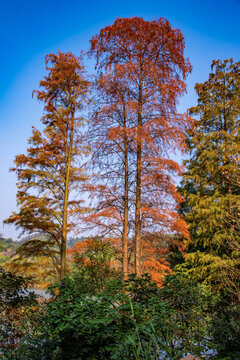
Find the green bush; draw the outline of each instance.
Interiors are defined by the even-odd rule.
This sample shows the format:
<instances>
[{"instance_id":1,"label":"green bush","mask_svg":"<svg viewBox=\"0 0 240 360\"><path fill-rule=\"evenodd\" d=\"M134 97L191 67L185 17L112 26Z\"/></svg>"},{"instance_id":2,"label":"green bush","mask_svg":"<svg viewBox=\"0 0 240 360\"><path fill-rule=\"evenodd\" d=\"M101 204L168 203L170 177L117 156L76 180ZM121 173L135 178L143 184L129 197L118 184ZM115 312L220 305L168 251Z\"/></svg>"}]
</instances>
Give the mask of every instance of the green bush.
<instances>
[{"instance_id":1,"label":"green bush","mask_svg":"<svg viewBox=\"0 0 240 360\"><path fill-rule=\"evenodd\" d=\"M114 280L103 290L93 295L87 295L79 292L74 279L67 277L59 284L52 288L53 297L39 316L42 327L36 324L34 331L22 340L14 354L14 359L19 360L29 359L36 360L111 360L178 360L189 353L199 356L203 356L205 347L215 347L209 336L212 322L211 313L216 305L218 298L212 295L208 288L202 285L197 285L177 273L167 277L163 288L158 288L156 284L152 282L149 274L138 278L132 274L126 282Z\"/></svg>"},{"instance_id":2,"label":"green bush","mask_svg":"<svg viewBox=\"0 0 240 360\"><path fill-rule=\"evenodd\" d=\"M183 274L178 273L176 274L167 276L162 291L162 295L164 300L168 301L171 307L175 312L176 320L181 327L181 333L179 337L185 349L189 351L189 353L200 356L204 354L206 348L214 349L215 345L210 335L211 322L213 309L220 295L211 293L210 287L203 284L199 284L193 281L182 273Z\"/></svg>"},{"instance_id":3,"label":"green bush","mask_svg":"<svg viewBox=\"0 0 240 360\"><path fill-rule=\"evenodd\" d=\"M73 280L78 291L86 295L96 295L100 291L106 288L109 282L113 279L120 279L122 274L118 270L114 269L111 263L115 256L116 250L109 241L103 241L97 238L86 240L86 247L83 251L79 252L76 251L74 258L74 264L70 276Z\"/></svg>"},{"instance_id":4,"label":"green bush","mask_svg":"<svg viewBox=\"0 0 240 360\"><path fill-rule=\"evenodd\" d=\"M20 325L22 317L25 316L24 311L37 304L36 297L33 293L29 293L27 289L30 283L30 279L23 278L22 276L18 276L14 275L0 267L0 343L1 353L8 349L15 347L19 340L22 335L22 330Z\"/></svg>"},{"instance_id":5,"label":"green bush","mask_svg":"<svg viewBox=\"0 0 240 360\"><path fill-rule=\"evenodd\" d=\"M74 279L67 278L53 289L54 296L53 301L48 304L46 312L45 325L43 330L46 339L50 340L55 350L55 354L61 359L87 359L92 360L113 359L178 359L189 351L197 355L202 352L202 342L198 341L206 329L199 325L200 321L193 312L193 308L200 299L200 291L195 289L195 295L186 299L185 295L191 292L193 285L184 284L185 288L178 278L168 278L168 283L164 289L160 289L153 283L148 275L138 278L133 274L126 283L116 280L109 284L107 288L93 296L79 293ZM182 291L177 300L175 292L177 287ZM43 357L47 359L47 353ZM196 311L200 311L199 306Z\"/></svg>"},{"instance_id":6,"label":"green bush","mask_svg":"<svg viewBox=\"0 0 240 360\"><path fill-rule=\"evenodd\" d=\"M218 302L215 304L214 315L212 319L211 326L211 332L212 336L217 348L219 356L223 357L227 359L232 360L240 359L240 305L238 301L234 301L229 295L226 291L221 291Z\"/></svg>"}]
</instances>

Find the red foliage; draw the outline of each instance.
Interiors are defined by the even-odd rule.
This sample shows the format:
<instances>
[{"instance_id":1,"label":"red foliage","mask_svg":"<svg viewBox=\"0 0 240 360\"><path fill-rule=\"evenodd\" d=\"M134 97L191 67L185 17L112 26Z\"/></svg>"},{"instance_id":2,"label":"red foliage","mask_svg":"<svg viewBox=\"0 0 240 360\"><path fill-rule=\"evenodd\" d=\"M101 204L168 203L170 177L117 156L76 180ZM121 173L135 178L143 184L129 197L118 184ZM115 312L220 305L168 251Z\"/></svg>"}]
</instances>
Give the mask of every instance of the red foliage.
<instances>
[{"instance_id":1,"label":"red foliage","mask_svg":"<svg viewBox=\"0 0 240 360\"><path fill-rule=\"evenodd\" d=\"M185 79L187 74L191 71L191 66L188 60L184 58L184 39L180 31L172 28L166 19L160 18L153 21L146 21L141 18L135 18L116 19L113 25L105 27L100 33L92 38L90 54L95 55L97 62L97 89L101 91L99 96L100 104L93 120L93 128L96 132L95 151L95 160L99 165L99 172L103 178L96 188L100 193L97 209L88 219L106 230L123 233L127 223L129 238L134 236L135 248L135 269L138 275L141 271L141 261L146 250L142 244L145 234L149 232L156 233L167 231L171 234L178 233L188 236L186 225L177 213L176 209L181 199L174 183L174 177L181 172L181 168L172 158L172 154L176 151L185 151L185 131L192 126L192 121L187 114L178 114L176 108L178 97L186 91ZM127 240L122 236L123 243ZM126 214L126 203L128 211Z\"/></svg>"}]
</instances>

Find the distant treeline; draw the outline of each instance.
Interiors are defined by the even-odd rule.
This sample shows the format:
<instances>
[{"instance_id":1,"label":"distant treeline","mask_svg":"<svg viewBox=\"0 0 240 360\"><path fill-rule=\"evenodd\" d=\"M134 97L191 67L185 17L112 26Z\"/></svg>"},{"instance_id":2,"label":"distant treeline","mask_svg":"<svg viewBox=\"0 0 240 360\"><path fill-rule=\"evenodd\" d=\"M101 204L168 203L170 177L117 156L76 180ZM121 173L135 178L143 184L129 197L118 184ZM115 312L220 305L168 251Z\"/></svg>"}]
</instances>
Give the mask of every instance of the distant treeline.
<instances>
[{"instance_id":1,"label":"distant treeline","mask_svg":"<svg viewBox=\"0 0 240 360\"><path fill-rule=\"evenodd\" d=\"M15 252L19 246L26 242L26 241L30 240L35 237L37 236L35 234L33 237L33 235L25 237L20 240L14 240L10 237L11 238L6 238L2 235L0 235L0 252L4 252L8 250L9 248L9 252ZM83 236L79 236L81 237L73 237L68 240L68 242L67 246L70 250L77 242L81 241L82 242L87 238Z\"/></svg>"}]
</instances>

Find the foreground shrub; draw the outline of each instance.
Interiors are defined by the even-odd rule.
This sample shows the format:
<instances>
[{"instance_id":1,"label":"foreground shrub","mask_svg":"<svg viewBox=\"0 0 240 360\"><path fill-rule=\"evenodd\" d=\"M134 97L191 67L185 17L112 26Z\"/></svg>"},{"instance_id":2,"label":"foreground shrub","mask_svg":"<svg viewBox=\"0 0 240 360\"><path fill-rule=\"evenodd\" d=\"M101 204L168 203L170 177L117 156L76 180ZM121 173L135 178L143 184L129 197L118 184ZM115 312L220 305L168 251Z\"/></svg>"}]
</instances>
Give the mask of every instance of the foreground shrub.
<instances>
[{"instance_id":1,"label":"foreground shrub","mask_svg":"<svg viewBox=\"0 0 240 360\"><path fill-rule=\"evenodd\" d=\"M92 239L88 239L83 242L76 243L72 249L68 250L68 253L72 262L72 270L70 275L74 282L75 286L78 290L78 292L87 295L95 295L106 288L109 282L114 279L121 279L121 273L114 265L116 253L116 249L109 240L103 240L96 238Z\"/></svg>"},{"instance_id":2,"label":"foreground shrub","mask_svg":"<svg viewBox=\"0 0 240 360\"><path fill-rule=\"evenodd\" d=\"M156 284L151 281L150 276L146 275L138 278L133 274L126 283L116 280L111 282L105 290L90 296L79 292L79 287L72 278L66 278L52 289L53 295L52 301L47 305L46 312L43 316L41 332L36 332L30 339L19 346L19 353L15 357L28 353L28 357L32 359L68 359L75 360L128 359L165 359L178 360L189 352L196 355L201 355L203 351L203 340L207 327L203 325L204 319L204 299L206 295L201 288L195 287L193 292L194 285L173 276L166 279L165 288L159 289Z\"/></svg>"},{"instance_id":3,"label":"foreground shrub","mask_svg":"<svg viewBox=\"0 0 240 360\"><path fill-rule=\"evenodd\" d=\"M7 351L15 348L18 344L21 338L24 334L24 330L21 325L24 317L27 321L27 313L33 306L37 306L36 296L32 293L27 291L27 289L31 283L30 279L24 278L22 276L18 276L14 275L0 267L0 348L2 354Z\"/></svg>"},{"instance_id":4,"label":"foreground shrub","mask_svg":"<svg viewBox=\"0 0 240 360\"><path fill-rule=\"evenodd\" d=\"M15 350L13 358L19 360L29 359L38 360L109 360L178 360L189 353L207 359L227 359L227 357L213 357L207 356L206 350L216 347L210 334L212 322L216 315L214 308L219 300L218 295L212 295L206 286L193 284L189 279L176 275L167 276L163 289L158 288L156 284L152 282L150 276L146 275L139 278L132 274L126 282L114 280L103 290L93 295L88 295L81 293L73 278L66 278L52 289L53 298L41 312L38 316L39 322L35 324Z\"/></svg>"},{"instance_id":5,"label":"foreground shrub","mask_svg":"<svg viewBox=\"0 0 240 360\"><path fill-rule=\"evenodd\" d=\"M212 336L217 348L219 356L225 359L233 360L240 359L240 308L239 299L233 299L227 291L221 291L218 302L215 305L214 311L214 315L211 324L211 332Z\"/></svg>"}]
</instances>

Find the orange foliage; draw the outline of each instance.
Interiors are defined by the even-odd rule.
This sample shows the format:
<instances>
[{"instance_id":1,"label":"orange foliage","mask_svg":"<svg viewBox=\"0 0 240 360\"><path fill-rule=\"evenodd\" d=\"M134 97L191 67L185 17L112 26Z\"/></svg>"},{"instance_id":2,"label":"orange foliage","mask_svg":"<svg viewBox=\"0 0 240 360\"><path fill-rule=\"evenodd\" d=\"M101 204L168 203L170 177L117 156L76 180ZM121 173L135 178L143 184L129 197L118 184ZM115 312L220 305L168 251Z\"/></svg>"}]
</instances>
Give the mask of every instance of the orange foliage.
<instances>
[{"instance_id":1,"label":"orange foliage","mask_svg":"<svg viewBox=\"0 0 240 360\"><path fill-rule=\"evenodd\" d=\"M142 273L146 272L151 274L152 280L156 281L160 285L161 285L163 278L166 274L170 273L171 271L169 264L166 258L168 251L168 239L160 235L152 234L146 234L143 239L142 244L143 247L142 252Z\"/></svg>"},{"instance_id":2,"label":"orange foliage","mask_svg":"<svg viewBox=\"0 0 240 360\"><path fill-rule=\"evenodd\" d=\"M86 176L79 164L80 157L88 150L83 141L80 129L82 122L79 111L82 110L89 84L84 78L84 72L81 60L69 52L63 53L59 51L58 54L47 54L46 59L46 67L48 74L40 83L41 90L35 92L38 99L43 102L45 114L41 119L44 126L43 132L33 128L32 135L29 140L29 146L27 150L27 155L21 154L15 157L16 167L11 170L16 172L18 179L18 185L17 201L20 211L11 215L5 222L13 223L24 231L31 233L38 232L45 235L54 241L60 252L61 264L61 279L64 275L66 268L65 258L67 233L76 226L76 215L83 213L82 201L79 197L80 189L86 180Z\"/></svg>"},{"instance_id":3,"label":"orange foliage","mask_svg":"<svg viewBox=\"0 0 240 360\"><path fill-rule=\"evenodd\" d=\"M144 234L149 231L157 233L168 230L169 234L180 233L188 237L187 227L177 213L176 209L181 199L174 182L175 175L181 174L181 167L171 157L173 152L177 150L184 152L185 146L185 131L192 127L192 119L186 114L178 114L176 108L178 97L186 91L185 79L191 68L189 60L184 58L184 38L180 31L172 28L167 20L162 18L147 22L141 18L117 18L113 25L103 28L100 33L92 38L90 53L94 55L97 61L97 88L101 102L93 118L93 133L96 132L95 151L95 160L99 165L99 187L95 186L99 196L99 202L94 213L87 219L108 232L121 233L123 245L126 241L126 226L129 239L134 237L136 273L140 275L141 257L145 257ZM165 267L164 260L159 266L159 271Z\"/></svg>"},{"instance_id":4,"label":"orange foliage","mask_svg":"<svg viewBox=\"0 0 240 360\"><path fill-rule=\"evenodd\" d=\"M72 263L78 262L84 267L89 265L95 261L105 262L106 261L111 268L118 269L120 265L118 259L119 246L120 244L118 239L111 239L109 238L101 240L94 239L86 239L82 241L77 242L72 248L67 250L67 255L69 259Z\"/></svg>"}]
</instances>

